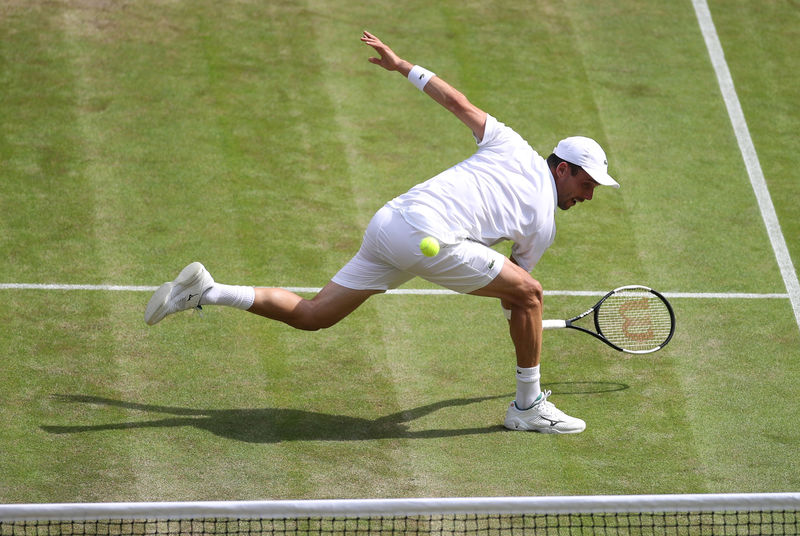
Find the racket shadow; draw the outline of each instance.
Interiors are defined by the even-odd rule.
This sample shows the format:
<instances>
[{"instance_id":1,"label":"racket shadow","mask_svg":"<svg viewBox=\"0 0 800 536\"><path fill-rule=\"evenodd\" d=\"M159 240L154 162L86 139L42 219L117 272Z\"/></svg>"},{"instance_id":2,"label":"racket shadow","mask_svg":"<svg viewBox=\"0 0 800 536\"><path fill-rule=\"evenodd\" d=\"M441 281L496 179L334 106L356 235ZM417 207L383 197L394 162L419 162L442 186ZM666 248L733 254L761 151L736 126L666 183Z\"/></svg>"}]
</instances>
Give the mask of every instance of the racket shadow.
<instances>
[{"instance_id":1,"label":"racket shadow","mask_svg":"<svg viewBox=\"0 0 800 536\"><path fill-rule=\"evenodd\" d=\"M574 381L572 382L549 382L542 386L552 391L553 395L599 394L621 391L629 389L629 385L617 382L583 381Z\"/></svg>"},{"instance_id":2,"label":"racket shadow","mask_svg":"<svg viewBox=\"0 0 800 536\"><path fill-rule=\"evenodd\" d=\"M202 409L145 404L88 395L52 395L52 399L65 403L88 404L137 411L147 414L161 414L163 418L100 424L59 426L43 425L39 428L50 434L69 434L161 428L194 427L224 438L251 443L275 443L295 441L346 441L400 438L409 439L439 438L494 433L504 430L501 425L482 427L447 429L410 430L409 423L442 409L463 406L501 398L512 399L514 394L504 394L480 397L449 399L372 419L304 410L280 408L230 409Z\"/></svg>"}]
</instances>

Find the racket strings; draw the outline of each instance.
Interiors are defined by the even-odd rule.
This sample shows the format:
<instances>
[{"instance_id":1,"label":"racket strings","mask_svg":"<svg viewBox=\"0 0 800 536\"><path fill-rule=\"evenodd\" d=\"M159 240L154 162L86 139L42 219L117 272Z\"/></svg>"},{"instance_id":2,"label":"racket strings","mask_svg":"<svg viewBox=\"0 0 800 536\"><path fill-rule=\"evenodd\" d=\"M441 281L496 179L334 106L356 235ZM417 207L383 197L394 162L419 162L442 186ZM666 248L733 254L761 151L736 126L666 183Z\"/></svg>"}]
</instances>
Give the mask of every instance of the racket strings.
<instances>
[{"instance_id":1,"label":"racket strings","mask_svg":"<svg viewBox=\"0 0 800 536\"><path fill-rule=\"evenodd\" d=\"M635 352L643 352L661 347L670 337L673 327L673 318L668 307L659 296L641 289L622 289L606 299L596 311L597 327L601 334L618 347Z\"/></svg>"}]
</instances>

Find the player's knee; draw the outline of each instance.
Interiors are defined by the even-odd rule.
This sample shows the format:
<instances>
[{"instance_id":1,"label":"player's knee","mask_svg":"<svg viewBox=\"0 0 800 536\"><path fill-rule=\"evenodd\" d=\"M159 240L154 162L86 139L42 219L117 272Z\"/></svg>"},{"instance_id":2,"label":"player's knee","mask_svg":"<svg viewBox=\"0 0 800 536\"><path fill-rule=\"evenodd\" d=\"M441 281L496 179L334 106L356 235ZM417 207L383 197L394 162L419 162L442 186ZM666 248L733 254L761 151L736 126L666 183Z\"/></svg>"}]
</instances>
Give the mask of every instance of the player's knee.
<instances>
[{"instance_id":1,"label":"player's knee","mask_svg":"<svg viewBox=\"0 0 800 536\"><path fill-rule=\"evenodd\" d=\"M308 331L320 331L318 330L329 328L338 323L339 319L325 314L317 309L311 302L305 302L303 307L298 308L288 324L297 329Z\"/></svg>"},{"instance_id":2,"label":"player's knee","mask_svg":"<svg viewBox=\"0 0 800 536\"><path fill-rule=\"evenodd\" d=\"M301 316L292 319L289 323L294 328L306 331L317 331L328 328L333 326L336 322L331 321L312 316Z\"/></svg>"},{"instance_id":3,"label":"player's knee","mask_svg":"<svg viewBox=\"0 0 800 536\"><path fill-rule=\"evenodd\" d=\"M508 311L516 309L521 310L534 310L542 308L543 296L543 289L540 283L525 273L525 277L519 279L514 286L512 291L506 294L501 300L502 307Z\"/></svg>"},{"instance_id":4,"label":"player's knee","mask_svg":"<svg viewBox=\"0 0 800 536\"><path fill-rule=\"evenodd\" d=\"M322 329L326 329L332 327L338 323L339 319L321 318L317 318L313 324L311 331L317 331Z\"/></svg>"},{"instance_id":5,"label":"player's knee","mask_svg":"<svg viewBox=\"0 0 800 536\"><path fill-rule=\"evenodd\" d=\"M317 331L323 328L319 325L313 322L303 319L294 319L287 323L294 328L305 331Z\"/></svg>"},{"instance_id":6,"label":"player's knee","mask_svg":"<svg viewBox=\"0 0 800 536\"><path fill-rule=\"evenodd\" d=\"M540 283L535 279L529 277L522 285L520 293L520 306L526 309L541 309L543 302L543 289Z\"/></svg>"},{"instance_id":7,"label":"player's knee","mask_svg":"<svg viewBox=\"0 0 800 536\"><path fill-rule=\"evenodd\" d=\"M544 293L543 288L539 282L535 279L531 279L532 284L530 285L529 294L529 300L533 307L537 308L541 308L543 304Z\"/></svg>"}]
</instances>

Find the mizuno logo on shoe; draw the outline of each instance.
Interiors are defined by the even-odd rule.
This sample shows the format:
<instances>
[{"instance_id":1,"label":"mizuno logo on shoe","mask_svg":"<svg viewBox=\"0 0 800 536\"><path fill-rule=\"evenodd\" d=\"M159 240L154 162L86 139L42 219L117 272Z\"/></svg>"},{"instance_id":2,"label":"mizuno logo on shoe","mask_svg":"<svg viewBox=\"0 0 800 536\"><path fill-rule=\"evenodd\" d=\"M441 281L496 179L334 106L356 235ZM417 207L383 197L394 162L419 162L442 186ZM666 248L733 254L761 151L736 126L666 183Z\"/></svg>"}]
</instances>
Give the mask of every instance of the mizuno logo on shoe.
<instances>
[{"instance_id":1,"label":"mizuno logo on shoe","mask_svg":"<svg viewBox=\"0 0 800 536\"><path fill-rule=\"evenodd\" d=\"M189 294L187 298L187 302L190 302L193 298L194 297L198 296L198 294Z\"/></svg>"}]
</instances>

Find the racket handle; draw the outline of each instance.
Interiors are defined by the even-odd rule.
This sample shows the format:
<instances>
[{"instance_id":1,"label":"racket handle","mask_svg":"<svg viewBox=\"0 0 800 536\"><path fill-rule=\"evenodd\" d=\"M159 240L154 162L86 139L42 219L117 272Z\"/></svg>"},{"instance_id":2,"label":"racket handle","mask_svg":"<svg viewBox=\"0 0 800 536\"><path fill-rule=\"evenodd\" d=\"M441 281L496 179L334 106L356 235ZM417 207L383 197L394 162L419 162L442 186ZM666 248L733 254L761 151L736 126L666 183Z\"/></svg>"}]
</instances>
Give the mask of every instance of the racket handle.
<instances>
[{"instance_id":1,"label":"racket handle","mask_svg":"<svg viewBox=\"0 0 800 536\"><path fill-rule=\"evenodd\" d=\"M565 320L542 320L542 326L543 330L559 329L568 327Z\"/></svg>"}]
</instances>

